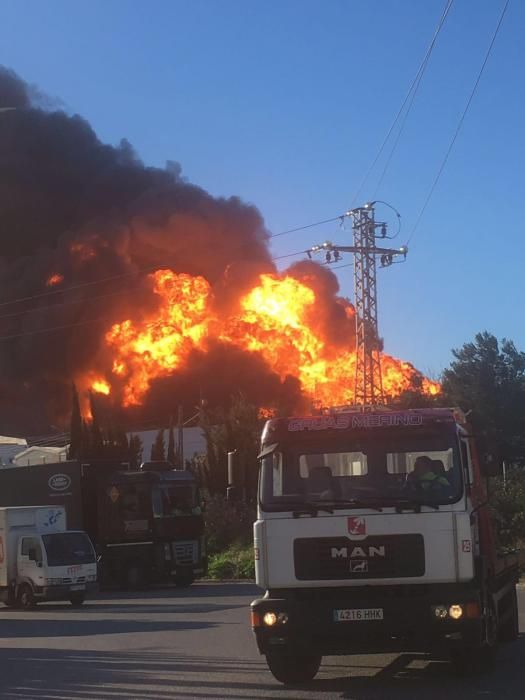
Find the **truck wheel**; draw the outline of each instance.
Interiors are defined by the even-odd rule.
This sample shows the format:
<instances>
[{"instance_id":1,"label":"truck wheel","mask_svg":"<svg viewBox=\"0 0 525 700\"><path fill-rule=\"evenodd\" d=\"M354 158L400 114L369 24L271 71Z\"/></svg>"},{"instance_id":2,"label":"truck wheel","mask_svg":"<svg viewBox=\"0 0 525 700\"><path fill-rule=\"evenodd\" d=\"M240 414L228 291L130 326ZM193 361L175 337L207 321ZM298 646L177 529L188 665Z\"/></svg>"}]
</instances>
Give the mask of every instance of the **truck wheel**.
<instances>
[{"instance_id":1,"label":"truck wheel","mask_svg":"<svg viewBox=\"0 0 525 700\"><path fill-rule=\"evenodd\" d=\"M73 607L77 608L82 606L85 600L85 595L82 593L75 593L70 596L70 602Z\"/></svg>"},{"instance_id":2,"label":"truck wheel","mask_svg":"<svg viewBox=\"0 0 525 700\"><path fill-rule=\"evenodd\" d=\"M144 582L144 575L142 569L138 563L132 562L127 567L125 571L124 582L124 588L131 590L138 590L143 586Z\"/></svg>"},{"instance_id":3,"label":"truck wheel","mask_svg":"<svg viewBox=\"0 0 525 700\"><path fill-rule=\"evenodd\" d=\"M499 632L499 640L504 643L509 643L517 640L519 635L519 620L517 594L515 587L511 594L510 603L509 607L511 611L511 618L501 626Z\"/></svg>"},{"instance_id":4,"label":"truck wheel","mask_svg":"<svg viewBox=\"0 0 525 700\"><path fill-rule=\"evenodd\" d=\"M22 584L18 590L17 601L19 607L25 610L31 609L35 607L36 603L31 586L28 584Z\"/></svg>"},{"instance_id":5,"label":"truck wheel","mask_svg":"<svg viewBox=\"0 0 525 700\"><path fill-rule=\"evenodd\" d=\"M191 573L187 574L183 574L175 576L174 581L177 587L185 588L189 587L193 584L194 580L194 575Z\"/></svg>"},{"instance_id":6,"label":"truck wheel","mask_svg":"<svg viewBox=\"0 0 525 700\"><path fill-rule=\"evenodd\" d=\"M485 638L482 644L472 647L456 649L451 652L451 660L454 670L461 675L486 672L491 670L496 660L498 648L498 628L496 610L494 603L490 601L485 622Z\"/></svg>"},{"instance_id":7,"label":"truck wheel","mask_svg":"<svg viewBox=\"0 0 525 700\"><path fill-rule=\"evenodd\" d=\"M265 655L269 669L274 677L280 682L286 685L292 685L306 683L312 680L316 675L318 671L323 657L319 655L309 655L289 654L281 652L271 652Z\"/></svg>"}]
</instances>

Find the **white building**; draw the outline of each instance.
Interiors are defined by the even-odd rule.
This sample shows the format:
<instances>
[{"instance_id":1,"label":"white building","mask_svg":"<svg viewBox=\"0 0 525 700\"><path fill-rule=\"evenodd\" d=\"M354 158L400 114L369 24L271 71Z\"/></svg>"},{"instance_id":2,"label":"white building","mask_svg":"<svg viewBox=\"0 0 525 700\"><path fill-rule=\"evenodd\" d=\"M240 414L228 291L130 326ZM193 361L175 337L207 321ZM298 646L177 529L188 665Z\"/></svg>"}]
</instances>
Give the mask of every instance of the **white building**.
<instances>
[{"instance_id":1,"label":"white building","mask_svg":"<svg viewBox=\"0 0 525 700\"><path fill-rule=\"evenodd\" d=\"M12 460L12 464L20 467L51 463L58 463L67 459L67 452L68 446L58 447L31 446L18 453Z\"/></svg>"},{"instance_id":2,"label":"white building","mask_svg":"<svg viewBox=\"0 0 525 700\"><path fill-rule=\"evenodd\" d=\"M13 465L13 461L16 456L27 448L27 442L25 438L19 438L8 436L0 436L0 467Z\"/></svg>"}]
</instances>

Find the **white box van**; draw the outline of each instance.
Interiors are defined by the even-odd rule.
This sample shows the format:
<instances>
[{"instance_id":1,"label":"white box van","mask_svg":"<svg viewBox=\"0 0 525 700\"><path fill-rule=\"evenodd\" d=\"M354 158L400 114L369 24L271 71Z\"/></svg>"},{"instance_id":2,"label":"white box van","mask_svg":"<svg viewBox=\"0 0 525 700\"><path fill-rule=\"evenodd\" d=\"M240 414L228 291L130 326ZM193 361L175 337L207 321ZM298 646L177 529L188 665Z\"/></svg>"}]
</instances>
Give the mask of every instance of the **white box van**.
<instances>
[{"instance_id":1,"label":"white box van","mask_svg":"<svg viewBox=\"0 0 525 700\"><path fill-rule=\"evenodd\" d=\"M97 570L95 551L89 538L85 532L67 530L65 508L48 506L0 507L0 600L10 606L16 605L28 609L40 601L53 600L68 600L75 606L80 606L88 593L96 588Z\"/></svg>"}]
</instances>

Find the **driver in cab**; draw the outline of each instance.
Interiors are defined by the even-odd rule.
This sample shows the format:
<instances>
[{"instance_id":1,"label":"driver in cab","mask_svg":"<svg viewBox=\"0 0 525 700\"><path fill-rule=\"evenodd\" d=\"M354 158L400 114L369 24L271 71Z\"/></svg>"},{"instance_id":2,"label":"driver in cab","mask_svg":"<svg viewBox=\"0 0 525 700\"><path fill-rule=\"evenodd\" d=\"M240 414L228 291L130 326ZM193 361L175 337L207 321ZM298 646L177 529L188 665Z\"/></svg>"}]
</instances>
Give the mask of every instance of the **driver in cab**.
<instances>
[{"instance_id":1,"label":"driver in cab","mask_svg":"<svg viewBox=\"0 0 525 700\"><path fill-rule=\"evenodd\" d=\"M429 491L438 488L443 488L450 487L450 483L442 471L436 468L434 461L427 456L420 456L415 460L413 472L409 475L408 482L416 485L425 491Z\"/></svg>"}]
</instances>

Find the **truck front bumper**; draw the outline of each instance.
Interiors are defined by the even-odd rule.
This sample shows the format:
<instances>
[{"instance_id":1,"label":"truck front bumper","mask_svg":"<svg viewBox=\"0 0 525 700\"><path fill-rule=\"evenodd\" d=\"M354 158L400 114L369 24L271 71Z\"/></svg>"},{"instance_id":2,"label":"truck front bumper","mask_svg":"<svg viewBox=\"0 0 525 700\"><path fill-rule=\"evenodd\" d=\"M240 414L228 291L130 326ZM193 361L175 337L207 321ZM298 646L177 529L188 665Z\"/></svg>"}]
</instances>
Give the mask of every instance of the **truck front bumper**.
<instances>
[{"instance_id":1,"label":"truck front bumper","mask_svg":"<svg viewBox=\"0 0 525 700\"><path fill-rule=\"evenodd\" d=\"M475 591L458 585L446 586L412 586L384 589L317 589L281 591L275 596L270 594L251 603L252 624L260 653L266 654L279 648L285 651L316 653L323 655L401 651L428 652L453 648L479 645L483 638L483 627L480 602ZM435 609L437 605L448 610L451 605L460 605L464 611L459 619L441 618L436 615ZM336 620L340 610L349 611L371 611L361 619ZM276 621L269 625L265 620L266 613L274 613ZM271 622L275 619L271 614L266 620ZM356 613L346 613L351 619Z\"/></svg>"},{"instance_id":2,"label":"truck front bumper","mask_svg":"<svg viewBox=\"0 0 525 700\"><path fill-rule=\"evenodd\" d=\"M90 583L80 584L72 584L58 585L39 587L35 587L34 591L34 595L37 600L69 600L72 595L78 595L82 594L86 596L92 595L98 591L98 585L95 581Z\"/></svg>"}]
</instances>

